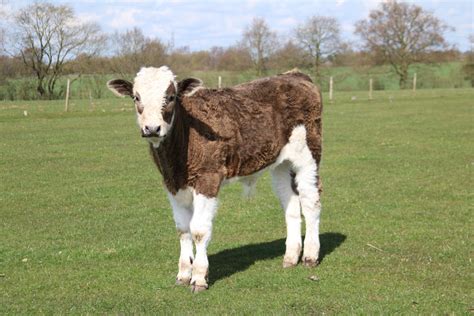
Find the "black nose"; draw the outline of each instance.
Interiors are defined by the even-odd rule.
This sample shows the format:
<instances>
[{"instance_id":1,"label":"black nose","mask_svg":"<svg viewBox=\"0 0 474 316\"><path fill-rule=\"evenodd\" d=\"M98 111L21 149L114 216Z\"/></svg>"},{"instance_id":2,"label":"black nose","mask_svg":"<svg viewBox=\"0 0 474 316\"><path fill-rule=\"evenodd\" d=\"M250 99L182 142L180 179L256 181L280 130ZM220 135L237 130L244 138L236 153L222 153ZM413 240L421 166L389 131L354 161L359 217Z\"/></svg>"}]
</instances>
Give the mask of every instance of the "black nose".
<instances>
[{"instance_id":1,"label":"black nose","mask_svg":"<svg viewBox=\"0 0 474 316\"><path fill-rule=\"evenodd\" d=\"M142 136L145 137L158 137L159 135L160 130L160 126L147 125L143 128L142 132Z\"/></svg>"}]
</instances>

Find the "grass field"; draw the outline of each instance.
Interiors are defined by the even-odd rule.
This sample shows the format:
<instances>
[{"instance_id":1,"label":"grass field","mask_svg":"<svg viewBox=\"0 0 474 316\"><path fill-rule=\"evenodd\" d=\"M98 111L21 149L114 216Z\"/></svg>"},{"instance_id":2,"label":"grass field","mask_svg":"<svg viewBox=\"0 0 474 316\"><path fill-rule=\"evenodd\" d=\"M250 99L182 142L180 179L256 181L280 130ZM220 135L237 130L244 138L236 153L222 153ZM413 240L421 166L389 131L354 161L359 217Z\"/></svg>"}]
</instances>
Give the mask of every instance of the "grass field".
<instances>
[{"instance_id":1,"label":"grass field","mask_svg":"<svg viewBox=\"0 0 474 316\"><path fill-rule=\"evenodd\" d=\"M87 101L72 100L71 113L62 113L63 102L0 102L0 314L103 313L240 314L470 314L474 307L473 231L474 89L411 91L376 92L374 101L367 101L366 93L338 93L334 103L325 102L322 178L324 184L321 232L322 262L316 269L303 268L283 269L285 227L282 212L271 190L268 173L259 181L255 198L248 201L241 200L241 187L237 184L223 188L212 241L210 247L210 290L194 296L188 289L174 285L179 247L170 209L158 174L138 133L130 103L121 99L102 99L92 112Z\"/></svg>"}]
</instances>

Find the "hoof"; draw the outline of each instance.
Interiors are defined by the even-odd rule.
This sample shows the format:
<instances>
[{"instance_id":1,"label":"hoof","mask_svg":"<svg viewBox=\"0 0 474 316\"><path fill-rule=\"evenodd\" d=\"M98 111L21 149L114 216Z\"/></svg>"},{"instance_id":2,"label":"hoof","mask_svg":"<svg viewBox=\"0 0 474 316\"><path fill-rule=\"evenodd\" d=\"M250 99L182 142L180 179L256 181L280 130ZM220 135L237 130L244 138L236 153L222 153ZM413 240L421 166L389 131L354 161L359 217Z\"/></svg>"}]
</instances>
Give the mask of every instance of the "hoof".
<instances>
[{"instance_id":1,"label":"hoof","mask_svg":"<svg viewBox=\"0 0 474 316\"><path fill-rule=\"evenodd\" d=\"M303 265L307 267L316 267L319 263L320 262L316 259L308 258L304 258L303 261Z\"/></svg>"},{"instance_id":2,"label":"hoof","mask_svg":"<svg viewBox=\"0 0 474 316\"><path fill-rule=\"evenodd\" d=\"M190 278L181 278L183 279L176 278L176 283L174 284L181 286L188 286L190 283Z\"/></svg>"},{"instance_id":3,"label":"hoof","mask_svg":"<svg viewBox=\"0 0 474 316\"><path fill-rule=\"evenodd\" d=\"M298 264L299 256L300 255L296 255L293 254L289 255L285 255L283 259L283 268L287 268L294 267Z\"/></svg>"},{"instance_id":4,"label":"hoof","mask_svg":"<svg viewBox=\"0 0 474 316\"><path fill-rule=\"evenodd\" d=\"M193 293L197 293L202 292L208 289L208 285L199 285L193 284L195 285L191 285L191 292Z\"/></svg>"},{"instance_id":5,"label":"hoof","mask_svg":"<svg viewBox=\"0 0 474 316\"><path fill-rule=\"evenodd\" d=\"M288 268L295 267L297 264L297 262L286 260L284 260L283 263L283 268Z\"/></svg>"}]
</instances>

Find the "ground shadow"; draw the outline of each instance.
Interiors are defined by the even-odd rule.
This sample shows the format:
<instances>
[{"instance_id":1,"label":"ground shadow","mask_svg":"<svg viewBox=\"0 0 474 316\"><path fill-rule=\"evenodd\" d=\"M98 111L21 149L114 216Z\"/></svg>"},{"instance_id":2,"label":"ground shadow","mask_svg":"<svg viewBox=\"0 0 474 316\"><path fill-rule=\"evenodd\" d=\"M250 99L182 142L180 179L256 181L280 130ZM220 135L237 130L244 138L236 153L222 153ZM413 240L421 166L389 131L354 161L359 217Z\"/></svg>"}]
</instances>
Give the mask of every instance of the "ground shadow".
<instances>
[{"instance_id":1,"label":"ground shadow","mask_svg":"<svg viewBox=\"0 0 474 316\"><path fill-rule=\"evenodd\" d=\"M209 278L210 284L239 272L245 270L257 261L261 260L272 259L276 257L283 256L285 251L285 239L279 239L273 241L246 245L231 249L224 250L209 256L210 273ZM321 247L319 259L320 264L324 259L324 257L328 255L343 243L347 237L342 233L328 232L320 235L320 239Z\"/></svg>"}]
</instances>

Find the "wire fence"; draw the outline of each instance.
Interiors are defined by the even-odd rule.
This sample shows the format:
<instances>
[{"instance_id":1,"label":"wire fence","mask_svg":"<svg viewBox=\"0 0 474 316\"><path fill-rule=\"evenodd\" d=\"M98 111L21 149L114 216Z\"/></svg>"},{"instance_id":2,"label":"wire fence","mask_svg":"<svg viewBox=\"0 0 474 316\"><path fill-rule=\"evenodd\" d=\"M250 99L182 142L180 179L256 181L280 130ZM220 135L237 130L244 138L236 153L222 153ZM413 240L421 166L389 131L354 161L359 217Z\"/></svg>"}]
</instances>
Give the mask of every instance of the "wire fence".
<instances>
[{"instance_id":1,"label":"wire fence","mask_svg":"<svg viewBox=\"0 0 474 316\"><path fill-rule=\"evenodd\" d=\"M399 90L399 77L387 66L382 66L366 69L358 69L347 67L329 68L323 70L319 83L310 70L301 70L309 74L315 83L319 85L322 91L329 91L332 85L332 94L341 91L358 91ZM416 65L410 70L408 82L405 89L413 89L413 81L416 75L416 89L461 88L467 88L472 87L471 81L465 76L462 70L462 63L449 63L438 65ZM70 88L69 99L96 99L109 98L113 96L106 86L106 81L120 76L108 75L86 75L76 76L62 77L58 82L53 99L66 99L67 82L70 78ZM178 80L188 77L196 77L201 79L208 88L229 87L258 78L252 70L239 72L221 71L196 71L178 74ZM0 100L34 100L39 99L34 78L5 79L0 84ZM274 75L280 71L270 71L265 75ZM131 80L132 74L125 79Z\"/></svg>"}]
</instances>

